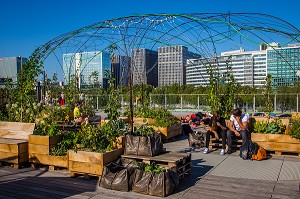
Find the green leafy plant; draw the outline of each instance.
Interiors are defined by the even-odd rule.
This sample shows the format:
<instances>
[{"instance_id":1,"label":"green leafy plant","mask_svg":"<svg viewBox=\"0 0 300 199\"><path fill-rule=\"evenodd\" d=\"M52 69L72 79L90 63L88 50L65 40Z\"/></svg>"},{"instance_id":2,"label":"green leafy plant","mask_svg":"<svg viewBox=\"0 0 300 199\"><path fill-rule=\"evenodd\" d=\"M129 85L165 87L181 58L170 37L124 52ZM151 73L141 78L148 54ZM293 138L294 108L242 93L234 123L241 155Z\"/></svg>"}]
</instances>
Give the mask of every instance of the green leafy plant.
<instances>
[{"instance_id":1,"label":"green leafy plant","mask_svg":"<svg viewBox=\"0 0 300 199\"><path fill-rule=\"evenodd\" d=\"M63 156L67 155L67 151L71 149L76 149L76 146L74 141L76 140L76 132L67 132L63 137L63 138L57 145L57 147L55 147L51 148L51 151L49 155L54 156Z\"/></svg>"},{"instance_id":2,"label":"green leafy plant","mask_svg":"<svg viewBox=\"0 0 300 199\"><path fill-rule=\"evenodd\" d=\"M291 124L292 123L291 131L289 133L290 136L295 138L300 139L300 121L298 120L292 120Z\"/></svg>"},{"instance_id":3,"label":"green leafy plant","mask_svg":"<svg viewBox=\"0 0 300 199\"><path fill-rule=\"evenodd\" d=\"M141 125L139 126L135 126L134 128L134 132L138 135L144 136L152 134L155 132L153 128L151 126L147 125Z\"/></svg>"},{"instance_id":4,"label":"green leafy plant","mask_svg":"<svg viewBox=\"0 0 300 199\"><path fill-rule=\"evenodd\" d=\"M285 130L286 126L282 124L281 120L275 120L277 121L267 122L256 122L254 125L254 131L255 133L272 134L283 134Z\"/></svg>"},{"instance_id":5,"label":"green leafy plant","mask_svg":"<svg viewBox=\"0 0 300 199\"><path fill-rule=\"evenodd\" d=\"M57 123L50 123L52 124L46 123L38 123L35 128L33 132L34 136L35 135L52 136L59 135L63 133L63 132L59 127Z\"/></svg>"},{"instance_id":6,"label":"green leafy plant","mask_svg":"<svg viewBox=\"0 0 300 199\"><path fill-rule=\"evenodd\" d=\"M162 172L166 171L166 169L161 167L161 166L154 164L148 164L140 163L138 164L137 164L139 169L146 172L149 172L158 174Z\"/></svg>"}]
</instances>

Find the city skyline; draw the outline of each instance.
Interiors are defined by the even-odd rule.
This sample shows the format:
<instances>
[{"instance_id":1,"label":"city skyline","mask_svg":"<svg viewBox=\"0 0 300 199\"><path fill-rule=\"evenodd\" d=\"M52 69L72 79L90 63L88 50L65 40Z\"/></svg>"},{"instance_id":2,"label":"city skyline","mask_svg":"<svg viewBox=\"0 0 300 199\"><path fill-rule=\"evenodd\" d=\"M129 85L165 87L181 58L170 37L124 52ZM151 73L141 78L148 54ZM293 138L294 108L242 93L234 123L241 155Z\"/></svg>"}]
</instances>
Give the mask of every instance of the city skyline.
<instances>
[{"instance_id":1,"label":"city skyline","mask_svg":"<svg viewBox=\"0 0 300 199\"><path fill-rule=\"evenodd\" d=\"M230 12L258 12L275 16L280 18L290 23L298 28L300 27L297 12L297 8L300 3L295 0L286 0L284 6L281 1L277 2L269 0L261 2L243 1L242 5L239 0L203 2L195 0L188 1L172 0L161 1L155 0L150 2L142 0L123 1L119 0L111 2L88 1L83 3L79 1L62 1L41 2L32 0L25 2L18 0L12 2L6 1L1 4L3 8L0 14L0 18L6 19L2 21L2 31L0 31L0 57L14 57L18 56L29 57L34 50L39 46L44 44L58 36L63 34L98 22L130 15L135 13L139 14L160 13L194 13L217 12L227 13ZM61 71L60 67L45 63L45 70L51 75L56 71L59 75L59 79L62 80ZM231 48L237 48L228 46L228 50Z\"/></svg>"}]
</instances>

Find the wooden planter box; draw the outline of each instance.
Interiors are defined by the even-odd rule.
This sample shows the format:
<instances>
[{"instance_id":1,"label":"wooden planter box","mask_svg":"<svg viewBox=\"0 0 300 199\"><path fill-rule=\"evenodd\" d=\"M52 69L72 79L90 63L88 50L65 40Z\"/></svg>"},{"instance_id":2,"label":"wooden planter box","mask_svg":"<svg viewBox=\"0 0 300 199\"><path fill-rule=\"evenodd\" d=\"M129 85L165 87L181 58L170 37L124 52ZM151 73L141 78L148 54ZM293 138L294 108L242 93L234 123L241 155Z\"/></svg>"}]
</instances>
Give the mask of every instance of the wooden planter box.
<instances>
[{"instance_id":1,"label":"wooden planter box","mask_svg":"<svg viewBox=\"0 0 300 199\"><path fill-rule=\"evenodd\" d=\"M266 134L256 133L252 133L251 136L251 140L255 142L264 148L268 151L275 151L275 154L281 155L282 152L298 153L299 157L300 155L300 140L298 139L293 138L288 135L276 134Z\"/></svg>"},{"instance_id":2,"label":"wooden planter box","mask_svg":"<svg viewBox=\"0 0 300 199\"><path fill-rule=\"evenodd\" d=\"M155 127L155 126L153 127L155 131L157 131L161 132L162 136L162 139L166 140L181 134L182 132L182 128L181 123L178 123L174 124L168 127Z\"/></svg>"},{"instance_id":3,"label":"wooden planter box","mask_svg":"<svg viewBox=\"0 0 300 199\"><path fill-rule=\"evenodd\" d=\"M87 174L93 176L98 176L102 175L103 170L104 166L113 161L119 158L123 153L124 152L124 148L120 148L104 153L91 152L83 151L79 151L75 152L74 150L69 150L68 153L69 166L68 169L69 170L72 177L76 176L76 174Z\"/></svg>"},{"instance_id":4,"label":"wooden planter box","mask_svg":"<svg viewBox=\"0 0 300 199\"><path fill-rule=\"evenodd\" d=\"M40 164L52 166L68 168L68 157L66 156L51 156L49 155L53 147L57 147L57 144L62 140L62 136L61 135L53 136L29 135L28 144L29 162L33 163L33 167L34 166L36 166L34 164Z\"/></svg>"}]
</instances>

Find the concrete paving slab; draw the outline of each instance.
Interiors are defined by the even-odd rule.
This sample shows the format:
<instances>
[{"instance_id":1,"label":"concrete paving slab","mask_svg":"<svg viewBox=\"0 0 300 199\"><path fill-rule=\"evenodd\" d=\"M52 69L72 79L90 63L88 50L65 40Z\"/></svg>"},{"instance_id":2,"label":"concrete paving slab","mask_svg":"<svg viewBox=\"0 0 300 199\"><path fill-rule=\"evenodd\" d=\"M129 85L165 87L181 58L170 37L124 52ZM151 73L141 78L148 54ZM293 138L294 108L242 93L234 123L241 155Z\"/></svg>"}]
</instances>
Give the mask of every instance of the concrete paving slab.
<instances>
[{"instance_id":1,"label":"concrete paving slab","mask_svg":"<svg viewBox=\"0 0 300 199\"><path fill-rule=\"evenodd\" d=\"M284 160L283 164L279 177L278 181L285 180L299 180L300 183L300 163L299 161L297 162L293 160L293 161Z\"/></svg>"},{"instance_id":2,"label":"concrete paving slab","mask_svg":"<svg viewBox=\"0 0 300 199\"><path fill-rule=\"evenodd\" d=\"M212 175L228 177L237 178L257 179L260 180L268 180L277 181L277 180L279 176L282 165L282 161L278 160L270 160L258 161L244 160L239 157L229 155L224 161L213 170L210 174Z\"/></svg>"}]
</instances>

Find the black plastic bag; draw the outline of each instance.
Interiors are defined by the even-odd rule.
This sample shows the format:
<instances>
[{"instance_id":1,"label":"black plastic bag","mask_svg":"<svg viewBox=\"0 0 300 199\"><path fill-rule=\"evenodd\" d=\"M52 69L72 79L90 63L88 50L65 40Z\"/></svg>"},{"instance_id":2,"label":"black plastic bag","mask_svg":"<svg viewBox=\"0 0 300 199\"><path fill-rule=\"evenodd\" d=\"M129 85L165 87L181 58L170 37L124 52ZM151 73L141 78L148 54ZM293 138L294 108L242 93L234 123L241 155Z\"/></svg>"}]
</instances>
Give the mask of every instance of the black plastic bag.
<instances>
[{"instance_id":1,"label":"black plastic bag","mask_svg":"<svg viewBox=\"0 0 300 199\"><path fill-rule=\"evenodd\" d=\"M120 159L115 162L113 162L104 167L103 172L99 179L99 186L103 187L104 188L113 190L122 191L128 192L131 188L133 179L132 180L133 174L134 172L137 167L134 163L134 161L132 160L124 159Z\"/></svg>"},{"instance_id":2,"label":"black plastic bag","mask_svg":"<svg viewBox=\"0 0 300 199\"><path fill-rule=\"evenodd\" d=\"M127 155L131 155L148 156L155 156L161 154L163 150L163 145L160 134L153 134L146 136L126 135L125 140L125 152L123 152Z\"/></svg>"}]
</instances>

